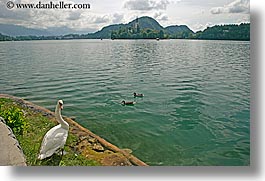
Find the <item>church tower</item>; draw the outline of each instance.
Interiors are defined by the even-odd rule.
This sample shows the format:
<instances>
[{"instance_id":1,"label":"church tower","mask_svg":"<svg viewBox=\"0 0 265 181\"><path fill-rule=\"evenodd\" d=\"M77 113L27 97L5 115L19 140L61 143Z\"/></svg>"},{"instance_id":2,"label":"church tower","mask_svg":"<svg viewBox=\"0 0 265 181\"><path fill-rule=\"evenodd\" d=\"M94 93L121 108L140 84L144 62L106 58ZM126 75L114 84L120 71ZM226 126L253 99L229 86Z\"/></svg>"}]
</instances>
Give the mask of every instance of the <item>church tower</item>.
<instances>
[{"instance_id":1,"label":"church tower","mask_svg":"<svg viewBox=\"0 0 265 181\"><path fill-rule=\"evenodd\" d=\"M134 27L137 33L141 32L140 31L140 27L138 19L138 16L135 21L135 23Z\"/></svg>"}]
</instances>

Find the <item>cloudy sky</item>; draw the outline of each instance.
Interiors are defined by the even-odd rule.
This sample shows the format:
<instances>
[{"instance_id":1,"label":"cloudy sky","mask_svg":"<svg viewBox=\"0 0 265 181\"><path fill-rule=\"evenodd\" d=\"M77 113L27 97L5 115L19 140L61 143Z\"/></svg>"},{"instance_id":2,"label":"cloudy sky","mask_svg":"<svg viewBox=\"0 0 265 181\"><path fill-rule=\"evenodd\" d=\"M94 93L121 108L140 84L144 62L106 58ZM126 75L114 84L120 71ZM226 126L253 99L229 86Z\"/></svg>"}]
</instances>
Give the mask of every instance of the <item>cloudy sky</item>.
<instances>
[{"instance_id":1,"label":"cloudy sky","mask_svg":"<svg viewBox=\"0 0 265 181\"><path fill-rule=\"evenodd\" d=\"M65 3L88 3L91 5L91 9L65 10L51 10L29 9L18 9L14 8L10 10L6 8L6 4L9 0L0 0L0 23L21 25L32 28L41 28L66 27L74 29L78 31L83 31L94 32L101 29L104 26L115 23L127 23L137 17L148 16L155 18L162 26L175 25L186 25L194 31L202 30L208 26L219 24L226 24L246 22L250 22L250 4L249 0L64 0ZM10 0L18 3L36 3L40 2L45 3L52 1L56 3L63 0Z\"/></svg>"}]
</instances>

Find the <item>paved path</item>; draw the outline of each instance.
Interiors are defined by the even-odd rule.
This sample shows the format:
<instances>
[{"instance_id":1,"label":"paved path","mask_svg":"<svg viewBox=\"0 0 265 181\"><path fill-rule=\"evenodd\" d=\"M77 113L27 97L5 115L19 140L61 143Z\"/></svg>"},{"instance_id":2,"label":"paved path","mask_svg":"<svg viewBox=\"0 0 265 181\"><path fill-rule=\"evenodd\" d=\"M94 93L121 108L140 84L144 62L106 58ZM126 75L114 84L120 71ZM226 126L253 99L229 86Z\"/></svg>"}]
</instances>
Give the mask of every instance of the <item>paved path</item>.
<instances>
[{"instance_id":1,"label":"paved path","mask_svg":"<svg viewBox=\"0 0 265 181\"><path fill-rule=\"evenodd\" d=\"M0 116L0 166L26 166L25 159L21 148L11 129L5 124L3 119Z\"/></svg>"}]
</instances>

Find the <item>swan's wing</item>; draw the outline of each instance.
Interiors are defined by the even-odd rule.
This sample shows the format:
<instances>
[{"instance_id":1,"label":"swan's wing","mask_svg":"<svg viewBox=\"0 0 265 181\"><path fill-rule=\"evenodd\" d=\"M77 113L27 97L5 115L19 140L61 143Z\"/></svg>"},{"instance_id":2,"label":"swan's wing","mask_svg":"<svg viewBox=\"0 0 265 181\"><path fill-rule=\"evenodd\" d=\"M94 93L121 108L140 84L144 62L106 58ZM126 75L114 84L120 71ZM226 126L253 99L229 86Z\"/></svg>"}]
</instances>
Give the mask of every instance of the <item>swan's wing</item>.
<instances>
[{"instance_id":1,"label":"swan's wing","mask_svg":"<svg viewBox=\"0 0 265 181\"><path fill-rule=\"evenodd\" d=\"M47 146L46 146L52 138L53 137L55 136L57 128L58 130L60 126L61 125L58 125L54 127L49 130L45 135L42 141L41 147L40 149L40 153L42 153L45 149Z\"/></svg>"},{"instance_id":2,"label":"swan's wing","mask_svg":"<svg viewBox=\"0 0 265 181\"><path fill-rule=\"evenodd\" d=\"M47 132L43 139L40 151L40 154L45 154L46 156L44 157L48 157L52 155L58 149L63 147L66 141L68 135L68 131L60 127L62 126L58 125L57 125Z\"/></svg>"}]
</instances>

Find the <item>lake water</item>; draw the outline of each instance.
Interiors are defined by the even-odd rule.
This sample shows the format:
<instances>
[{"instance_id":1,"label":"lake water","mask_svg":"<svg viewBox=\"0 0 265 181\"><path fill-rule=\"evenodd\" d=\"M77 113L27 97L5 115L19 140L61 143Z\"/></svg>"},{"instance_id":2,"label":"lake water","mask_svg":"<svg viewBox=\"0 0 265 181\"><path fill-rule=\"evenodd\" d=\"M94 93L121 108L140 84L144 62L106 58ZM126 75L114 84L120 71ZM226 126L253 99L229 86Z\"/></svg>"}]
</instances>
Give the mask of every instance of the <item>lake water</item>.
<instances>
[{"instance_id":1,"label":"lake water","mask_svg":"<svg viewBox=\"0 0 265 181\"><path fill-rule=\"evenodd\" d=\"M250 165L250 42L222 41L168 40L159 41L147 40L72 40L70 41L36 41L14 42L0 42L0 93L5 93L24 98L48 109L53 110L58 99L64 99L64 106L63 115L76 117L76 121L100 136L121 148L130 148L136 156L151 165ZM121 106L121 100L137 102L134 106ZM142 93L146 96L142 98L133 98L133 92Z\"/></svg>"}]
</instances>

